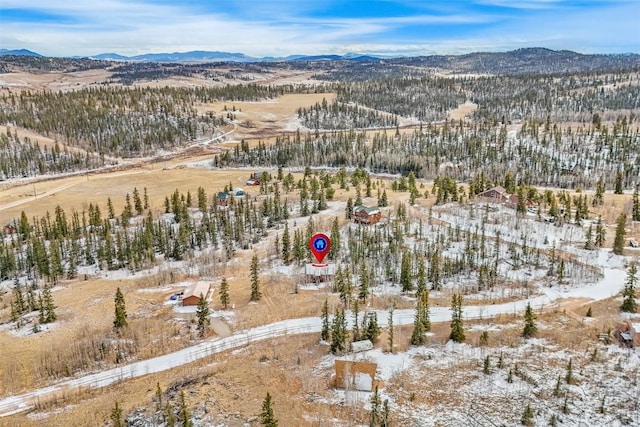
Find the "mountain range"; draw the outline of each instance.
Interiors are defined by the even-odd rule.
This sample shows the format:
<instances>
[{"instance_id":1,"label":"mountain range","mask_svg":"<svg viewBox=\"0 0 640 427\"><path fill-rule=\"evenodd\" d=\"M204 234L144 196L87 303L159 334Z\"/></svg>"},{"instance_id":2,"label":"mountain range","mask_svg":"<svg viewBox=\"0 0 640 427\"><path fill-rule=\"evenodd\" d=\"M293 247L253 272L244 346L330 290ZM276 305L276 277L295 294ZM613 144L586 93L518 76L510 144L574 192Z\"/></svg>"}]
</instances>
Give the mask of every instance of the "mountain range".
<instances>
[{"instance_id":1,"label":"mountain range","mask_svg":"<svg viewBox=\"0 0 640 427\"><path fill-rule=\"evenodd\" d=\"M364 60L373 60L380 59L381 57L352 53L348 53L344 55L291 55L284 57L252 57L241 53L233 52L211 51L190 51L186 52L160 53L151 53L132 56L127 56L116 53L103 53L90 56L87 58L98 60L130 62L219 62L265 62L288 61L309 61ZM8 55L41 57L44 56L26 49L18 49L12 50L4 49L0 49L0 56ZM88 57L81 57L75 56L71 59L79 59Z\"/></svg>"},{"instance_id":2,"label":"mountain range","mask_svg":"<svg viewBox=\"0 0 640 427\"><path fill-rule=\"evenodd\" d=\"M143 54L132 56L125 56L115 53L105 53L91 56L90 58L100 60L123 61L162 62L213 62L217 61L232 62L262 62L285 61L310 61L333 60L371 60L380 59L377 57L350 53L343 55L292 55L284 57L253 57L237 52L207 51L190 51L188 52L158 53Z\"/></svg>"},{"instance_id":3,"label":"mountain range","mask_svg":"<svg viewBox=\"0 0 640 427\"><path fill-rule=\"evenodd\" d=\"M133 56L126 56L115 53L104 53L86 57L72 57L59 59L78 60L91 59L135 64L154 63L203 63L226 62L244 63L265 62L325 62L344 61L353 63L366 62L381 62L409 66L418 66L459 71L515 73L530 72L560 72L610 69L612 67L640 67L640 54L583 54L566 50L553 50L545 48L533 47L504 52L477 52L460 55L435 55L408 57L387 57L349 53L342 55L291 55L284 57L253 57L237 52L207 51L198 51L163 53L152 53ZM0 56L43 57L39 54L25 49L9 50L0 48Z\"/></svg>"},{"instance_id":4,"label":"mountain range","mask_svg":"<svg viewBox=\"0 0 640 427\"><path fill-rule=\"evenodd\" d=\"M21 56L27 56L40 57L43 56L39 54L26 49L17 49L13 50L5 49L0 49L0 56L8 55Z\"/></svg>"}]
</instances>

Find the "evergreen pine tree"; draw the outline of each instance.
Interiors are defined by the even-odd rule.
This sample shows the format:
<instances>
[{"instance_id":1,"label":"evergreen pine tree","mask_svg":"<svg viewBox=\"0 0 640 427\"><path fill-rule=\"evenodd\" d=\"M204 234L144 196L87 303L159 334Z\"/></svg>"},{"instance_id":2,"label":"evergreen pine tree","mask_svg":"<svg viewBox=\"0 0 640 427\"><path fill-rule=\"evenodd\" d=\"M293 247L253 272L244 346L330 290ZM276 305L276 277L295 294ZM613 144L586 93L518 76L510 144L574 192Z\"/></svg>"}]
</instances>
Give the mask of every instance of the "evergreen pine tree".
<instances>
[{"instance_id":1,"label":"evergreen pine tree","mask_svg":"<svg viewBox=\"0 0 640 427\"><path fill-rule=\"evenodd\" d=\"M198 302L196 311L197 325L197 329L201 337L205 337L207 330L211 323L209 306L204 296L201 293Z\"/></svg>"},{"instance_id":2,"label":"evergreen pine tree","mask_svg":"<svg viewBox=\"0 0 640 427\"><path fill-rule=\"evenodd\" d=\"M419 315L424 327L424 331L428 333L431 329L430 317L429 298L429 291L426 290L420 294L419 301L420 302L419 307Z\"/></svg>"},{"instance_id":3,"label":"evergreen pine tree","mask_svg":"<svg viewBox=\"0 0 640 427\"><path fill-rule=\"evenodd\" d=\"M490 361L490 357L487 355L484 360L483 367L483 372L485 375L489 375L491 372Z\"/></svg>"},{"instance_id":4,"label":"evergreen pine tree","mask_svg":"<svg viewBox=\"0 0 640 427\"><path fill-rule=\"evenodd\" d=\"M389 351L390 353L394 353L394 326L393 319L394 311L395 307L393 306L389 309L388 322L388 339Z\"/></svg>"},{"instance_id":5,"label":"evergreen pine tree","mask_svg":"<svg viewBox=\"0 0 640 427\"><path fill-rule=\"evenodd\" d=\"M525 339L535 336L537 329L535 322L535 317L532 309L530 303L528 303L526 308L525 315L525 324L524 329L522 335Z\"/></svg>"},{"instance_id":6,"label":"evergreen pine tree","mask_svg":"<svg viewBox=\"0 0 640 427\"><path fill-rule=\"evenodd\" d=\"M391 423L390 417L391 413L390 412L389 400L385 399L383 403L382 418L381 423L381 427L389 427L391 426L390 421Z\"/></svg>"},{"instance_id":7,"label":"evergreen pine tree","mask_svg":"<svg viewBox=\"0 0 640 427\"><path fill-rule=\"evenodd\" d=\"M255 252L252 257L250 268L251 290L250 301L256 301L260 300L262 295L260 291L259 282L259 278L258 257Z\"/></svg>"},{"instance_id":8,"label":"evergreen pine tree","mask_svg":"<svg viewBox=\"0 0 640 427\"><path fill-rule=\"evenodd\" d=\"M623 175L621 171L618 171L616 174L615 185L614 190L614 194L623 194Z\"/></svg>"},{"instance_id":9,"label":"evergreen pine tree","mask_svg":"<svg viewBox=\"0 0 640 427\"><path fill-rule=\"evenodd\" d=\"M632 210L632 220L635 221L640 221L640 204L639 191L639 187L640 186L636 185L633 195Z\"/></svg>"},{"instance_id":10,"label":"evergreen pine tree","mask_svg":"<svg viewBox=\"0 0 640 427\"><path fill-rule=\"evenodd\" d=\"M597 224L596 222L595 242L595 246L600 247L601 247L605 244L606 238L606 230L602 221L602 217L598 217Z\"/></svg>"},{"instance_id":11,"label":"evergreen pine tree","mask_svg":"<svg viewBox=\"0 0 640 427\"><path fill-rule=\"evenodd\" d=\"M223 277L221 282L220 289L220 302L225 310L227 307L230 301L229 295L229 291L227 279Z\"/></svg>"},{"instance_id":12,"label":"evergreen pine tree","mask_svg":"<svg viewBox=\"0 0 640 427\"><path fill-rule=\"evenodd\" d=\"M125 423L123 417L123 412L121 407L120 407L118 402L116 401L114 406L111 411L110 418L112 422L112 426L115 427L124 427Z\"/></svg>"},{"instance_id":13,"label":"evergreen pine tree","mask_svg":"<svg viewBox=\"0 0 640 427\"><path fill-rule=\"evenodd\" d=\"M357 299L353 301L352 305L353 309L352 310L354 319L353 328L353 342L358 341L362 339L361 337L359 323L359 302Z\"/></svg>"},{"instance_id":14,"label":"evergreen pine tree","mask_svg":"<svg viewBox=\"0 0 640 427\"><path fill-rule=\"evenodd\" d=\"M384 189L381 196L378 200L378 206L380 207L384 207L388 206L388 197L386 191L386 189Z\"/></svg>"},{"instance_id":15,"label":"evergreen pine tree","mask_svg":"<svg viewBox=\"0 0 640 427\"><path fill-rule=\"evenodd\" d=\"M617 226L616 227L615 238L614 236L613 252L618 255L622 255L623 254L625 238L625 229L627 217L626 218L626 213L621 213L618 217L616 221Z\"/></svg>"},{"instance_id":16,"label":"evergreen pine tree","mask_svg":"<svg viewBox=\"0 0 640 427\"><path fill-rule=\"evenodd\" d=\"M131 199L129 193L127 193L125 197L125 205L123 209L121 216L122 223L125 227L129 224L129 220L132 218L133 214L133 208L131 204Z\"/></svg>"},{"instance_id":17,"label":"evergreen pine tree","mask_svg":"<svg viewBox=\"0 0 640 427\"><path fill-rule=\"evenodd\" d=\"M340 247L340 233L338 217L336 216L333 221L330 235L331 245L330 250L328 256L330 260L336 260L338 256Z\"/></svg>"},{"instance_id":18,"label":"evergreen pine tree","mask_svg":"<svg viewBox=\"0 0 640 427\"><path fill-rule=\"evenodd\" d=\"M624 287L622 292L623 300L620 310L624 312L634 313L637 311L636 292L636 288L638 279L636 275L637 275L637 267L635 263L630 265L627 275L627 279Z\"/></svg>"},{"instance_id":19,"label":"evergreen pine tree","mask_svg":"<svg viewBox=\"0 0 640 427\"><path fill-rule=\"evenodd\" d=\"M115 219L115 212L111 198L110 197L107 199L108 217L110 220Z\"/></svg>"},{"instance_id":20,"label":"evergreen pine tree","mask_svg":"<svg viewBox=\"0 0 640 427\"><path fill-rule=\"evenodd\" d=\"M118 330L128 325L127 320L127 315L126 311L125 300L120 288L118 286L115 296L115 318L114 316L113 326Z\"/></svg>"},{"instance_id":21,"label":"evergreen pine tree","mask_svg":"<svg viewBox=\"0 0 640 427\"><path fill-rule=\"evenodd\" d=\"M12 303L15 307L15 312L19 315L26 311L26 306L22 291L21 285L17 278L14 281L14 285L12 293L13 293L13 299Z\"/></svg>"},{"instance_id":22,"label":"evergreen pine tree","mask_svg":"<svg viewBox=\"0 0 640 427\"><path fill-rule=\"evenodd\" d=\"M488 331L484 330L486 331L482 331L479 338L479 342L481 346L486 346L488 345L489 337Z\"/></svg>"},{"instance_id":23,"label":"evergreen pine tree","mask_svg":"<svg viewBox=\"0 0 640 427\"><path fill-rule=\"evenodd\" d=\"M452 300L452 319L451 326L450 339L454 341L459 343L464 342L466 338L465 336L463 324L462 305L462 295L458 293L453 295Z\"/></svg>"},{"instance_id":24,"label":"evergreen pine tree","mask_svg":"<svg viewBox=\"0 0 640 427\"><path fill-rule=\"evenodd\" d=\"M322 308L321 317L322 326L321 333L321 339L324 341L328 341L330 332L329 317L329 312L328 301L326 298Z\"/></svg>"},{"instance_id":25,"label":"evergreen pine tree","mask_svg":"<svg viewBox=\"0 0 640 427\"><path fill-rule=\"evenodd\" d=\"M149 209L149 201L147 189L148 188L144 187L143 196L143 201L144 203L143 208L146 209L144 210Z\"/></svg>"},{"instance_id":26,"label":"evergreen pine tree","mask_svg":"<svg viewBox=\"0 0 640 427\"><path fill-rule=\"evenodd\" d=\"M592 201L593 206L598 206L603 204L604 203L603 196L605 191L604 184L604 178L601 176L598 181L596 185L596 192Z\"/></svg>"},{"instance_id":27,"label":"evergreen pine tree","mask_svg":"<svg viewBox=\"0 0 640 427\"><path fill-rule=\"evenodd\" d=\"M364 317L362 337L363 339L367 339L374 343L377 339L380 333L380 328L377 321L377 314L374 312L370 312Z\"/></svg>"},{"instance_id":28,"label":"evergreen pine tree","mask_svg":"<svg viewBox=\"0 0 640 427\"><path fill-rule=\"evenodd\" d=\"M42 301L40 309L43 314L43 323L49 323L54 322L57 318L55 311L55 307L52 295L51 290L46 284L42 292Z\"/></svg>"},{"instance_id":29,"label":"evergreen pine tree","mask_svg":"<svg viewBox=\"0 0 640 427\"><path fill-rule=\"evenodd\" d=\"M440 256L438 251L434 251L430 260L429 272L428 273L429 280L431 283L431 289L435 290L439 290L441 286Z\"/></svg>"},{"instance_id":30,"label":"evergreen pine tree","mask_svg":"<svg viewBox=\"0 0 640 427\"><path fill-rule=\"evenodd\" d=\"M41 325L45 323L46 315L44 308L44 304L42 296L42 294L41 293L38 297L39 312L38 321Z\"/></svg>"},{"instance_id":31,"label":"evergreen pine tree","mask_svg":"<svg viewBox=\"0 0 640 427\"><path fill-rule=\"evenodd\" d=\"M381 401L377 385L373 394L372 394L370 403L371 403L370 419L369 426L372 427L377 427L381 425Z\"/></svg>"},{"instance_id":32,"label":"evergreen pine tree","mask_svg":"<svg viewBox=\"0 0 640 427\"><path fill-rule=\"evenodd\" d=\"M207 198L206 193L204 188L200 187L199 186L197 191L198 203L198 207L201 212L206 213L207 211Z\"/></svg>"},{"instance_id":33,"label":"evergreen pine tree","mask_svg":"<svg viewBox=\"0 0 640 427\"><path fill-rule=\"evenodd\" d=\"M186 404L184 390L181 390L180 397L180 403L179 418L181 422L182 427L193 427L193 423L192 421L190 412Z\"/></svg>"},{"instance_id":34,"label":"evergreen pine tree","mask_svg":"<svg viewBox=\"0 0 640 427\"><path fill-rule=\"evenodd\" d=\"M164 409L164 415L166 426L167 427L175 427L176 422L176 418L172 408L169 402L167 402Z\"/></svg>"},{"instance_id":35,"label":"evergreen pine tree","mask_svg":"<svg viewBox=\"0 0 640 427\"><path fill-rule=\"evenodd\" d=\"M568 384L572 384L574 383L572 365L572 359L570 358L566 368L565 378L565 382Z\"/></svg>"},{"instance_id":36,"label":"evergreen pine tree","mask_svg":"<svg viewBox=\"0 0 640 427\"><path fill-rule=\"evenodd\" d=\"M339 308L334 316L333 320L332 327L330 351L334 354L340 354L344 352L346 348L347 331L345 315L344 309Z\"/></svg>"},{"instance_id":37,"label":"evergreen pine tree","mask_svg":"<svg viewBox=\"0 0 640 427\"><path fill-rule=\"evenodd\" d=\"M159 382L157 382L156 393L155 391L156 405L156 410L159 411L162 409L163 398L162 397L163 395Z\"/></svg>"},{"instance_id":38,"label":"evergreen pine tree","mask_svg":"<svg viewBox=\"0 0 640 427\"><path fill-rule=\"evenodd\" d=\"M285 222L285 227L283 232L281 250L282 257L284 264L289 264L290 260L291 252L291 242L289 229L288 222Z\"/></svg>"},{"instance_id":39,"label":"evergreen pine tree","mask_svg":"<svg viewBox=\"0 0 640 427\"><path fill-rule=\"evenodd\" d=\"M364 259L361 264L360 279L360 284L358 294L358 298L363 301L365 301L369 294L369 277L365 262L364 263Z\"/></svg>"},{"instance_id":40,"label":"evergreen pine tree","mask_svg":"<svg viewBox=\"0 0 640 427\"><path fill-rule=\"evenodd\" d=\"M560 374L557 378L556 385L555 385L553 394L555 397L559 397L561 392L561 377Z\"/></svg>"},{"instance_id":41,"label":"evergreen pine tree","mask_svg":"<svg viewBox=\"0 0 640 427\"><path fill-rule=\"evenodd\" d=\"M134 207L136 211L137 215L141 215L143 211L143 205L138 190L134 187L133 193L133 197Z\"/></svg>"},{"instance_id":42,"label":"evergreen pine tree","mask_svg":"<svg viewBox=\"0 0 640 427\"><path fill-rule=\"evenodd\" d=\"M411 256L409 252L405 251L402 257L401 264L400 281L402 292L409 292L413 290L413 285L411 281Z\"/></svg>"},{"instance_id":43,"label":"evergreen pine tree","mask_svg":"<svg viewBox=\"0 0 640 427\"><path fill-rule=\"evenodd\" d=\"M417 304L415 316L414 321L414 326L410 341L411 344L416 346L424 344L426 340L424 325L421 315L421 304L420 299Z\"/></svg>"},{"instance_id":44,"label":"evergreen pine tree","mask_svg":"<svg viewBox=\"0 0 640 427\"><path fill-rule=\"evenodd\" d=\"M425 265L424 258L421 257L418 263L417 283L416 294L418 298L422 295L422 293L426 291L427 287L426 267Z\"/></svg>"},{"instance_id":45,"label":"evergreen pine tree","mask_svg":"<svg viewBox=\"0 0 640 427\"><path fill-rule=\"evenodd\" d=\"M273 405L271 397L268 391L263 401L260 416L262 426L267 427L278 427L278 422L274 415L273 409Z\"/></svg>"},{"instance_id":46,"label":"evergreen pine tree","mask_svg":"<svg viewBox=\"0 0 640 427\"><path fill-rule=\"evenodd\" d=\"M593 230L592 223L587 230L585 238L585 243L584 248L587 249L593 249L594 244L593 241Z\"/></svg>"},{"instance_id":47,"label":"evergreen pine tree","mask_svg":"<svg viewBox=\"0 0 640 427\"><path fill-rule=\"evenodd\" d=\"M533 411L530 405L531 404L528 404L522 416L521 420L521 424L525 426L533 426L533 415L534 417Z\"/></svg>"},{"instance_id":48,"label":"evergreen pine tree","mask_svg":"<svg viewBox=\"0 0 640 427\"><path fill-rule=\"evenodd\" d=\"M353 201L351 197L349 197L347 201L347 205L345 211L345 218L350 220L353 214L353 210L354 206L353 205Z\"/></svg>"}]
</instances>

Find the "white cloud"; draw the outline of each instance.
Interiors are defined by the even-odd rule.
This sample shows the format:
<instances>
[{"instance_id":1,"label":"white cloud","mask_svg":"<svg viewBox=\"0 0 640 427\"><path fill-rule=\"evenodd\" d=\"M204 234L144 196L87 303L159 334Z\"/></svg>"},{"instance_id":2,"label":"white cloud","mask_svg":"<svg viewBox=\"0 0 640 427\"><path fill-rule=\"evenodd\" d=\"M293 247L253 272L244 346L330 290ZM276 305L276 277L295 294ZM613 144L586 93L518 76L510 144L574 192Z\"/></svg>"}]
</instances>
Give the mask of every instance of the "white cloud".
<instances>
[{"instance_id":1,"label":"white cloud","mask_svg":"<svg viewBox=\"0 0 640 427\"><path fill-rule=\"evenodd\" d=\"M515 9L545 9L549 8L556 7L562 4L563 0L479 0L475 3L482 5L496 6L501 7Z\"/></svg>"},{"instance_id":2,"label":"white cloud","mask_svg":"<svg viewBox=\"0 0 640 427\"><path fill-rule=\"evenodd\" d=\"M309 10L314 6L307 5L307 15L284 13L274 21L266 18L267 14L255 13L251 22L228 14L211 12L175 5L153 5L137 0L68 0L60 3L47 0L30 0L27 8L45 13L67 16L71 19L63 24L48 22L33 24L4 21L0 33L0 46L7 48L26 48L48 55L90 55L105 52L115 52L127 55L151 52L202 50L217 50L241 52L254 56L353 52L421 54L440 53L459 53L481 50L505 50L528 46L542 46L558 49L572 49L584 52L640 51L640 32L636 17L640 15L640 1L612 2L611 6L588 10L574 8L558 11L560 0L478 0L475 4L511 5L518 8L536 8L528 13L514 15L508 21L505 15L477 14L459 7L446 13L380 18L314 18ZM430 37L416 35L403 37L393 32L407 25L417 28L443 28L443 34ZM3 0L3 9L24 8L24 0ZM482 23L482 33L467 31L460 37L450 28L465 29ZM270 10L271 16L289 6L290 2L279 2L271 10L265 4L262 10Z\"/></svg>"}]
</instances>

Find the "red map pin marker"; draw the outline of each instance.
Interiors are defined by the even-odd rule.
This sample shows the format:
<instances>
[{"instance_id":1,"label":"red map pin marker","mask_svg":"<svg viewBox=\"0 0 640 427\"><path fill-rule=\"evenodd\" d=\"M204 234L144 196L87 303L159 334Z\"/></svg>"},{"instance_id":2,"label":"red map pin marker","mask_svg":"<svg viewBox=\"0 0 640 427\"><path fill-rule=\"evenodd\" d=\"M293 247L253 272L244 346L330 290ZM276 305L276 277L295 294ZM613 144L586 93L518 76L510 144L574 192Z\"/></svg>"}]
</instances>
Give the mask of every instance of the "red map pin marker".
<instances>
[{"instance_id":1,"label":"red map pin marker","mask_svg":"<svg viewBox=\"0 0 640 427\"><path fill-rule=\"evenodd\" d=\"M315 233L310 239L309 243L309 247L318 262L321 263L330 250L331 246L331 242L329 237L322 233Z\"/></svg>"}]
</instances>

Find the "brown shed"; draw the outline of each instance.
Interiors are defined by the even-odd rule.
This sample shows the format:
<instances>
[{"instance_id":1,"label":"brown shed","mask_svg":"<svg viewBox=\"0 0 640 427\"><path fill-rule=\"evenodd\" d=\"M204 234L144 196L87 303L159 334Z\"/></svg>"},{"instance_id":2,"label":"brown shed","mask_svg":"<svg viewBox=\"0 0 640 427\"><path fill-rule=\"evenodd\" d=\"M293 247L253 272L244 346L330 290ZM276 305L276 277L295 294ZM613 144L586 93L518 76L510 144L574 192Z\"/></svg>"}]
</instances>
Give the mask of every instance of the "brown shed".
<instances>
[{"instance_id":1,"label":"brown shed","mask_svg":"<svg viewBox=\"0 0 640 427\"><path fill-rule=\"evenodd\" d=\"M198 304L201 294L205 299L207 299L211 290L211 284L204 282L197 282L186 289L183 295L182 300L182 306L194 306Z\"/></svg>"}]
</instances>

